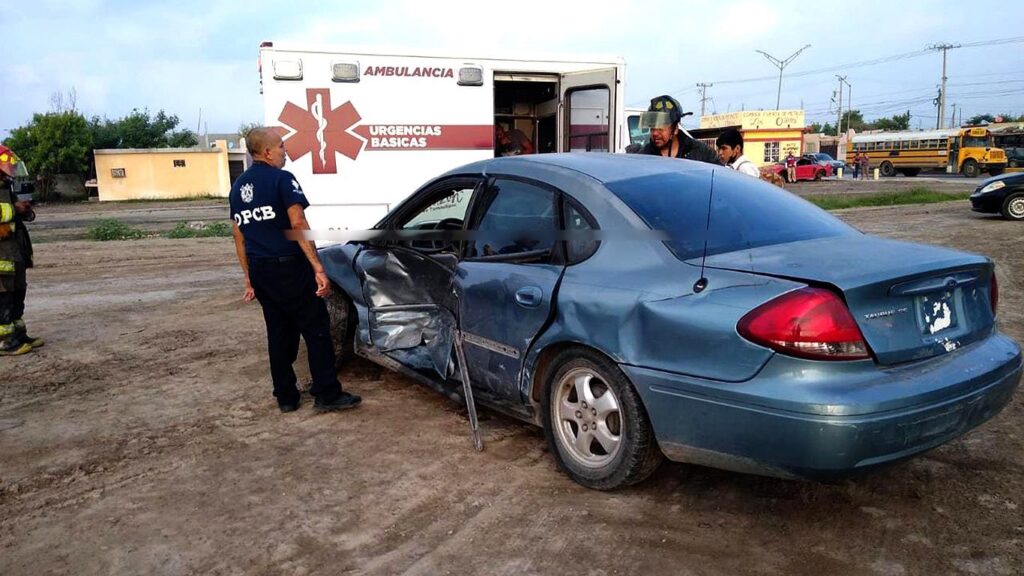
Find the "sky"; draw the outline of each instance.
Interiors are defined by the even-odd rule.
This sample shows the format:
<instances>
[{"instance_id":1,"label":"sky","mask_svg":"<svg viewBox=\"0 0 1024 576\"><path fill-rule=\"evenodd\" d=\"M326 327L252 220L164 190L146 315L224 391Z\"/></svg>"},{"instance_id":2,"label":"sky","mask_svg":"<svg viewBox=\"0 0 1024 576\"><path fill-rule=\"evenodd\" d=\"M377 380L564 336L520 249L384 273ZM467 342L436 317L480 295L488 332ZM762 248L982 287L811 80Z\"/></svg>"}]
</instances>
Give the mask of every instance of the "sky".
<instances>
[{"instance_id":1,"label":"sky","mask_svg":"<svg viewBox=\"0 0 1024 576\"><path fill-rule=\"evenodd\" d=\"M0 137L52 107L52 94L74 92L77 109L88 116L121 117L136 108L177 114L185 128L227 133L263 117L256 63L260 41L439 50L471 56L476 46L483 55L549 54L569 57L618 56L626 60L626 104L642 107L654 96L668 92L699 117L701 103L696 83L708 83L706 113L776 107L779 70L756 51L760 49L782 60L810 43L784 70L780 107L805 109L808 123L835 121L836 74L847 76L854 106L869 119L911 111L911 128L934 128L936 109L932 102L941 78L942 54L925 48L942 43L965 45L948 53L948 104L962 107L964 119L978 113L1024 113L1024 1L990 0L981 11L956 0L831 2L827 1L638 2L623 0L485 2L464 0L352 2L178 0L174 2L105 0L8 0L1 17L5 76L0 81ZM1002 44L967 45L1010 39Z\"/></svg>"}]
</instances>

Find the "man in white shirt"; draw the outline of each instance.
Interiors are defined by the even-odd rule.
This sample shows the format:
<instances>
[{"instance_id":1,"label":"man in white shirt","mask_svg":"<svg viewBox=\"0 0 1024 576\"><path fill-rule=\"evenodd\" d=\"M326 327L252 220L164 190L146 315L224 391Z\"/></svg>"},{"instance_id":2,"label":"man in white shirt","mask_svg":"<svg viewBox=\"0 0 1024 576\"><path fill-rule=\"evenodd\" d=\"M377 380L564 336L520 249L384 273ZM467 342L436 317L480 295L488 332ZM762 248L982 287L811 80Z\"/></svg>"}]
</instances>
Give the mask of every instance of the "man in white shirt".
<instances>
[{"instance_id":1,"label":"man in white shirt","mask_svg":"<svg viewBox=\"0 0 1024 576\"><path fill-rule=\"evenodd\" d=\"M717 150L722 163L737 171L760 179L760 172L757 166L743 155L743 138L741 133L737 129L731 128L726 130L717 138L716 143Z\"/></svg>"}]
</instances>

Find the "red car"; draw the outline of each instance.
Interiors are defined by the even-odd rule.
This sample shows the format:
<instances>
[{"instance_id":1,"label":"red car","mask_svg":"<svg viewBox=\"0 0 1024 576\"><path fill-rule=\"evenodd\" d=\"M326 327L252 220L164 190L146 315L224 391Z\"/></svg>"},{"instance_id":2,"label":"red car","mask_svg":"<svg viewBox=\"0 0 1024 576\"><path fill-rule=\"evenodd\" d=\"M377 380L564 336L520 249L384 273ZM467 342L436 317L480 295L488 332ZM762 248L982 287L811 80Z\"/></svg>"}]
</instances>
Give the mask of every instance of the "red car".
<instances>
[{"instance_id":1,"label":"red car","mask_svg":"<svg viewBox=\"0 0 1024 576\"><path fill-rule=\"evenodd\" d=\"M824 177L832 176L832 167L829 165L818 164L816 159L811 156L806 155L797 159L796 174L796 181L811 180L819 180ZM784 161L771 166L771 170L788 182L789 182Z\"/></svg>"}]
</instances>

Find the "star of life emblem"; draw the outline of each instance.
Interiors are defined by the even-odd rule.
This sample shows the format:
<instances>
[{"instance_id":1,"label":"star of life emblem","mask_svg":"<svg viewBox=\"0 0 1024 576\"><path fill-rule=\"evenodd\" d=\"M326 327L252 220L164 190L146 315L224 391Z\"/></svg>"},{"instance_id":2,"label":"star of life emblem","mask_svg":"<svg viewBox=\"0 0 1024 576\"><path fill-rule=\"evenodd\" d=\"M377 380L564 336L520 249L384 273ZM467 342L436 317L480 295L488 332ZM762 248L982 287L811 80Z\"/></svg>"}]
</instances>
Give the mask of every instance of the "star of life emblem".
<instances>
[{"instance_id":1,"label":"star of life emblem","mask_svg":"<svg viewBox=\"0 0 1024 576\"><path fill-rule=\"evenodd\" d=\"M251 203L253 199L254 195L254 188L253 184L249 183L244 185L240 187L240 193L242 200L246 203Z\"/></svg>"},{"instance_id":2,"label":"star of life emblem","mask_svg":"<svg viewBox=\"0 0 1024 576\"><path fill-rule=\"evenodd\" d=\"M294 187L294 192L300 195L304 195L304 193L301 187L297 181L297 180L293 179L292 181L293 189Z\"/></svg>"}]
</instances>

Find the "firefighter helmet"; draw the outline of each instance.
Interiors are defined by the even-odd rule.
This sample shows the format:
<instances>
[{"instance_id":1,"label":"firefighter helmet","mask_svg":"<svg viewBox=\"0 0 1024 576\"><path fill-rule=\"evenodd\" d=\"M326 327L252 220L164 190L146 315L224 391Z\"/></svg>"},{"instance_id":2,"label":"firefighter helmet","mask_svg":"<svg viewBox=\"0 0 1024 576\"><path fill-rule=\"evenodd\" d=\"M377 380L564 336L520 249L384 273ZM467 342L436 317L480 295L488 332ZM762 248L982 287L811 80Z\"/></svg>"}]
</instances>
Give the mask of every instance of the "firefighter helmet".
<instances>
[{"instance_id":1,"label":"firefighter helmet","mask_svg":"<svg viewBox=\"0 0 1024 576\"><path fill-rule=\"evenodd\" d=\"M17 172L17 167L20 161L19 159L12 150L0 143L0 172L6 174L9 178L13 179Z\"/></svg>"}]
</instances>

